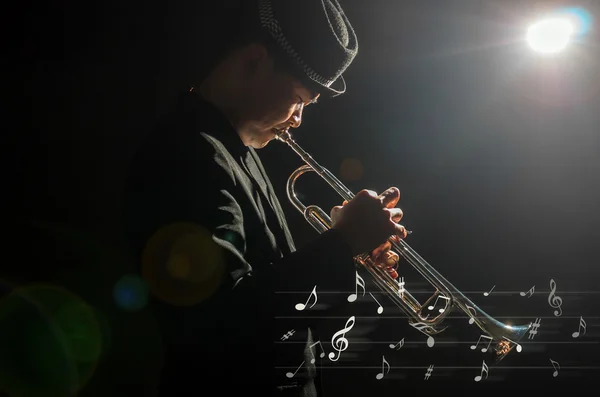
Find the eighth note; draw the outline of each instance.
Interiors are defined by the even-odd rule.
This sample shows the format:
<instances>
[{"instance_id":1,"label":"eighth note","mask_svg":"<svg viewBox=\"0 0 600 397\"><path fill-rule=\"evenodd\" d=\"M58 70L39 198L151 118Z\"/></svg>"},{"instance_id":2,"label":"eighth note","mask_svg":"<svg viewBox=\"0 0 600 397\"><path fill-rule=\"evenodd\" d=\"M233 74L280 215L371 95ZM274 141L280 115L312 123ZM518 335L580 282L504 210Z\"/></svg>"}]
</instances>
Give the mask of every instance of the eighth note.
<instances>
[{"instance_id":1,"label":"eighth note","mask_svg":"<svg viewBox=\"0 0 600 397\"><path fill-rule=\"evenodd\" d=\"M529 295L528 297L531 297L535 291L535 284L529 291L525 292L520 292L520 296L524 296Z\"/></svg>"},{"instance_id":2,"label":"eighth note","mask_svg":"<svg viewBox=\"0 0 600 397\"><path fill-rule=\"evenodd\" d=\"M318 341L309 346L309 349L314 347L314 346L318 344L321 349L321 353L320 353L319 357L322 358L326 355L325 354L324 350L320 341ZM316 360L315 360L314 356L311 360L311 364L314 364Z\"/></svg>"},{"instance_id":3,"label":"eighth note","mask_svg":"<svg viewBox=\"0 0 600 397\"><path fill-rule=\"evenodd\" d=\"M384 367L386 364L388 368L387 372L388 374L390 370L390 366L388 362L386 361L384 356L382 356L383 360L382 361L382 372L377 374L376 377L377 380L380 380L384 377L385 373L384 375L385 370Z\"/></svg>"},{"instance_id":4,"label":"eighth note","mask_svg":"<svg viewBox=\"0 0 600 397\"><path fill-rule=\"evenodd\" d=\"M305 362L303 361L300 365L296 370L296 371L292 373L293 372L287 372L286 375L287 378L291 378L295 376L295 375L304 364Z\"/></svg>"},{"instance_id":5,"label":"eighth note","mask_svg":"<svg viewBox=\"0 0 600 397\"><path fill-rule=\"evenodd\" d=\"M481 374L475 377L474 380L477 382L481 381L484 373L485 373L486 380L488 376L488 371L489 369L484 360L482 366Z\"/></svg>"},{"instance_id":6,"label":"eighth note","mask_svg":"<svg viewBox=\"0 0 600 397\"><path fill-rule=\"evenodd\" d=\"M307 305L311 298L312 297L314 296L314 303L309 307L312 308L317 302L317 296L316 289L316 285L315 285L309 297L306 302L307 303L299 303L295 305L296 310L301 311L305 309Z\"/></svg>"},{"instance_id":7,"label":"eighth note","mask_svg":"<svg viewBox=\"0 0 600 397\"><path fill-rule=\"evenodd\" d=\"M389 346L391 349L395 349L398 350L403 347L404 343L404 338L403 338L396 344L389 344Z\"/></svg>"},{"instance_id":8,"label":"eighth note","mask_svg":"<svg viewBox=\"0 0 600 397\"><path fill-rule=\"evenodd\" d=\"M351 294L347 297L348 302L355 302L358 296L358 286L360 285L363 291L362 295L364 296L365 292L365 283L363 279L359 276L358 271L356 272L355 293Z\"/></svg>"},{"instance_id":9,"label":"eighth note","mask_svg":"<svg viewBox=\"0 0 600 397\"><path fill-rule=\"evenodd\" d=\"M383 312L383 307L381 305L375 298L371 293L369 293L371 296L377 303L379 307L378 306L377 312L378 314L382 314Z\"/></svg>"},{"instance_id":10,"label":"eighth note","mask_svg":"<svg viewBox=\"0 0 600 397\"><path fill-rule=\"evenodd\" d=\"M490 289L492 290L483 293L484 296L489 296L495 287L495 285Z\"/></svg>"},{"instance_id":11,"label":"eighth note","mask_svg":"<svg viewBox=\"0 0 600 397\"><path fill-rule=\"evenodd\" d=\"M467 309L468 310L470 315L468 316L470 317L468 322L470 325L474 323L475 322L475 318L474 318L477 314L476 310L472 307L468 305L466 305Z\"/></svg>"},{"instance_id":12,"label":"eighth note","mask_svg":"<svg viewBox=\"0 0 600 397\"><path fill-rule=\"evenodd\" d=\"M482 338L485 339L489 340L487 346L482 348L481 351L485 353L491 345L492 339L491 337L485 335L481 335L475 345L471 345L470 348L471 350L475 350L479 344Z\"/></svg>"},{"instance_id":13,"label":"eighth note","mask_svg":"<svg viewBox=\"0 0 600 397\"><path fill-rule=\"evenodd\" d=\"M447 301L445 302L450 302L450 299L447 297L442 295L438 295L433 305L428 306L429 311L430 310L433 310L439 299L442 299ZM439 313L443 313L445 310L445 308L440 308L439 311Z\"/></svg>"},{"instance_id":14,"label":"eighth note","mask_svg":"<svg viewBox=\"0 0 600 397\"><path fill-rule=\"evenodd\" d=\"M578 331L574 332L572 335L573 338L578 338L581 334L581 336L585 335L586 331L586 323L585 321L581 316L580 319ZM583 333L581 333L581 329L583 328Z\"/></svg>"},{"instance_id":15,"label":"eighth note","mask_svg":"<svg viewBox=\"0 0 600 397\"><path fill-rule=\"evenodd\" d=\"M550 361L552 365L555 370L553 373L553 377L557 377L560 367L559 363L550 359Z\"/></svg>"}]
</instances>

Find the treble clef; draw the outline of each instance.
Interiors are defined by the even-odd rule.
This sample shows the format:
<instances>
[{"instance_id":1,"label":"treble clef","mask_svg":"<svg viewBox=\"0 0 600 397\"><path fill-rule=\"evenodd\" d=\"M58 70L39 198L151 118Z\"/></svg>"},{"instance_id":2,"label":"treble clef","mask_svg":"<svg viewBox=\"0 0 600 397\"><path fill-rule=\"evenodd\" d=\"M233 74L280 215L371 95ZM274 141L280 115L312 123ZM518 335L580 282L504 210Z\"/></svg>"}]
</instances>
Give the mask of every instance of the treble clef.
<instances>
[{"instance_id":1,"label":"treble clef","mask_svg":"<svg viewBox=\"0 0 600 397\"><path fill-rule=\"evenodd\" d=\"M335 333L332 338L332 343L333 347L338 353L337 359L335 357L335 353L330 351L329 356L330 361L337 361L339 358L342 351L346 350L349 344L348 340L345 338L345 334L350 331L353 327L355 322L355 316L351 316L347 321L344 328Z\"/></svg>"},{"instance_id":2,"label":"treble clef","mask_svg":"<svg viewBox=\"0 0 600 397\"><path fill-rule=\"evenodd\" d=\"M562 313L561 304L562 306L562 298L558 296L555 295L556 289L556 285L555 281L551 278L550 283L551 291L548 297L548 302L551 307L559 309L554 311L554 315L559 317Z\"/></svg>"}]
</instances>

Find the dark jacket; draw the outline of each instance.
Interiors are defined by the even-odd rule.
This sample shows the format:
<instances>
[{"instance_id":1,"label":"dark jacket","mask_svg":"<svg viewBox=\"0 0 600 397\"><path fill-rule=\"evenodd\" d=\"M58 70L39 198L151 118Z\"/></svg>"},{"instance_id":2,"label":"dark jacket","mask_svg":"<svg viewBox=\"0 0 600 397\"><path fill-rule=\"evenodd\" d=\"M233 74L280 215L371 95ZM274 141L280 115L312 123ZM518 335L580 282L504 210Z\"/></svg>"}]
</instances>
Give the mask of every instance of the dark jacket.
<instances>
[{"instance_id":1,"label":"dark jacket","mask_svg":"<svg viewBox=\"0 0 600 397\"><path fill-rule=\"evenodd\" d=\"M320 291L354 290L355 273L350 250L335 229L317 235L311 243L300 249L295 248L283 211L255 150L246 146L221 112L194 92L183 94L174 111L163 119L141 147L132 164L125 191L124 221L130 247L152 292L152 305L164 342L164 367L161 382L161 396L201 395L216 386L219 395L245 394L319 396L319 349L308 347L318 341L319 323L299 317L313 308L300 312L295 307L297 303L305 303L315 286L319 302L332 307L346 301L343 294L318 295ZM290 379L285 373L292 372L304 362L303 367ZM320 342L328 343L332 335L325 335ZM291 338L282 336L292 329Z\"/></svg>"}]
</instances>

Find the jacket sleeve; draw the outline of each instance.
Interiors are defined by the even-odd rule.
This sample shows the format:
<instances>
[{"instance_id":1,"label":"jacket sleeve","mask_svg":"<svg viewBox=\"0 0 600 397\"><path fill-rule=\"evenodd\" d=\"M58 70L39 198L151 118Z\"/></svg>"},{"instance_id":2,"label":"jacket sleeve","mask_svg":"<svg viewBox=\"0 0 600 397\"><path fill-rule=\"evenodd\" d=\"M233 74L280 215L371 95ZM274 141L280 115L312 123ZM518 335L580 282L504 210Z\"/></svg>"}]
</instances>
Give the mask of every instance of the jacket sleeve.
<instances>
[{"instance_id":1,"label":"jacket sleeve","mask_svg":"<svg viewBox=\"0 0 600 397\"><path fill-rule=\"evenodd\" d=\"M166 161L158 155L152 155L140 163L138 175L129 184L131 195L129 208L138 215L129 220L130 229L141 250L142 270L154 294L161 298L162 304L180 306L202 306L204 313L231 308L253 310L276 316L295 316L301 314L296 305L300 303L305 304L307 309L317 302L322 307L339 306L348 296L336 292L355 290L355 271L350 248L335 229L315 236L313 241L292 253L265 263L248 263L245 253L252 236L246 236L243 212L234 192L240 192L230 166L222 155L210 148L198 137L194 141L195 150L180 147L177 156ZM163 147L160 152L168 152L173 148ZM159 190L148 186L160 186Z\"/></svg>"}]
</instances>

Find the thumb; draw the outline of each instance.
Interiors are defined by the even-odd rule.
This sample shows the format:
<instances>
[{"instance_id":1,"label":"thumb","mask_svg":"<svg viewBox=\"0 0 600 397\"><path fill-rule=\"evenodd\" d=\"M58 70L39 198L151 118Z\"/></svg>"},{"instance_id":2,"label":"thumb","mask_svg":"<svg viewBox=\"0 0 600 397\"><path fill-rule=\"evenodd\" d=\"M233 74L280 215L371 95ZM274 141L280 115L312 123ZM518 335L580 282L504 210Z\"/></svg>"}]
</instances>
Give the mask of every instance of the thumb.
<instances>
[{"instance_id":1,"label":"thumb","mask_svg":"<svg viewBox=\"0 0 600 397\"><path fill-rule=\"evenodd\" d=\"M335 206L331 209L330 214L331 221L335 223L336 220L339 215L339 212L342 208L342 206Z\"/></svg>"}]
</instances>

